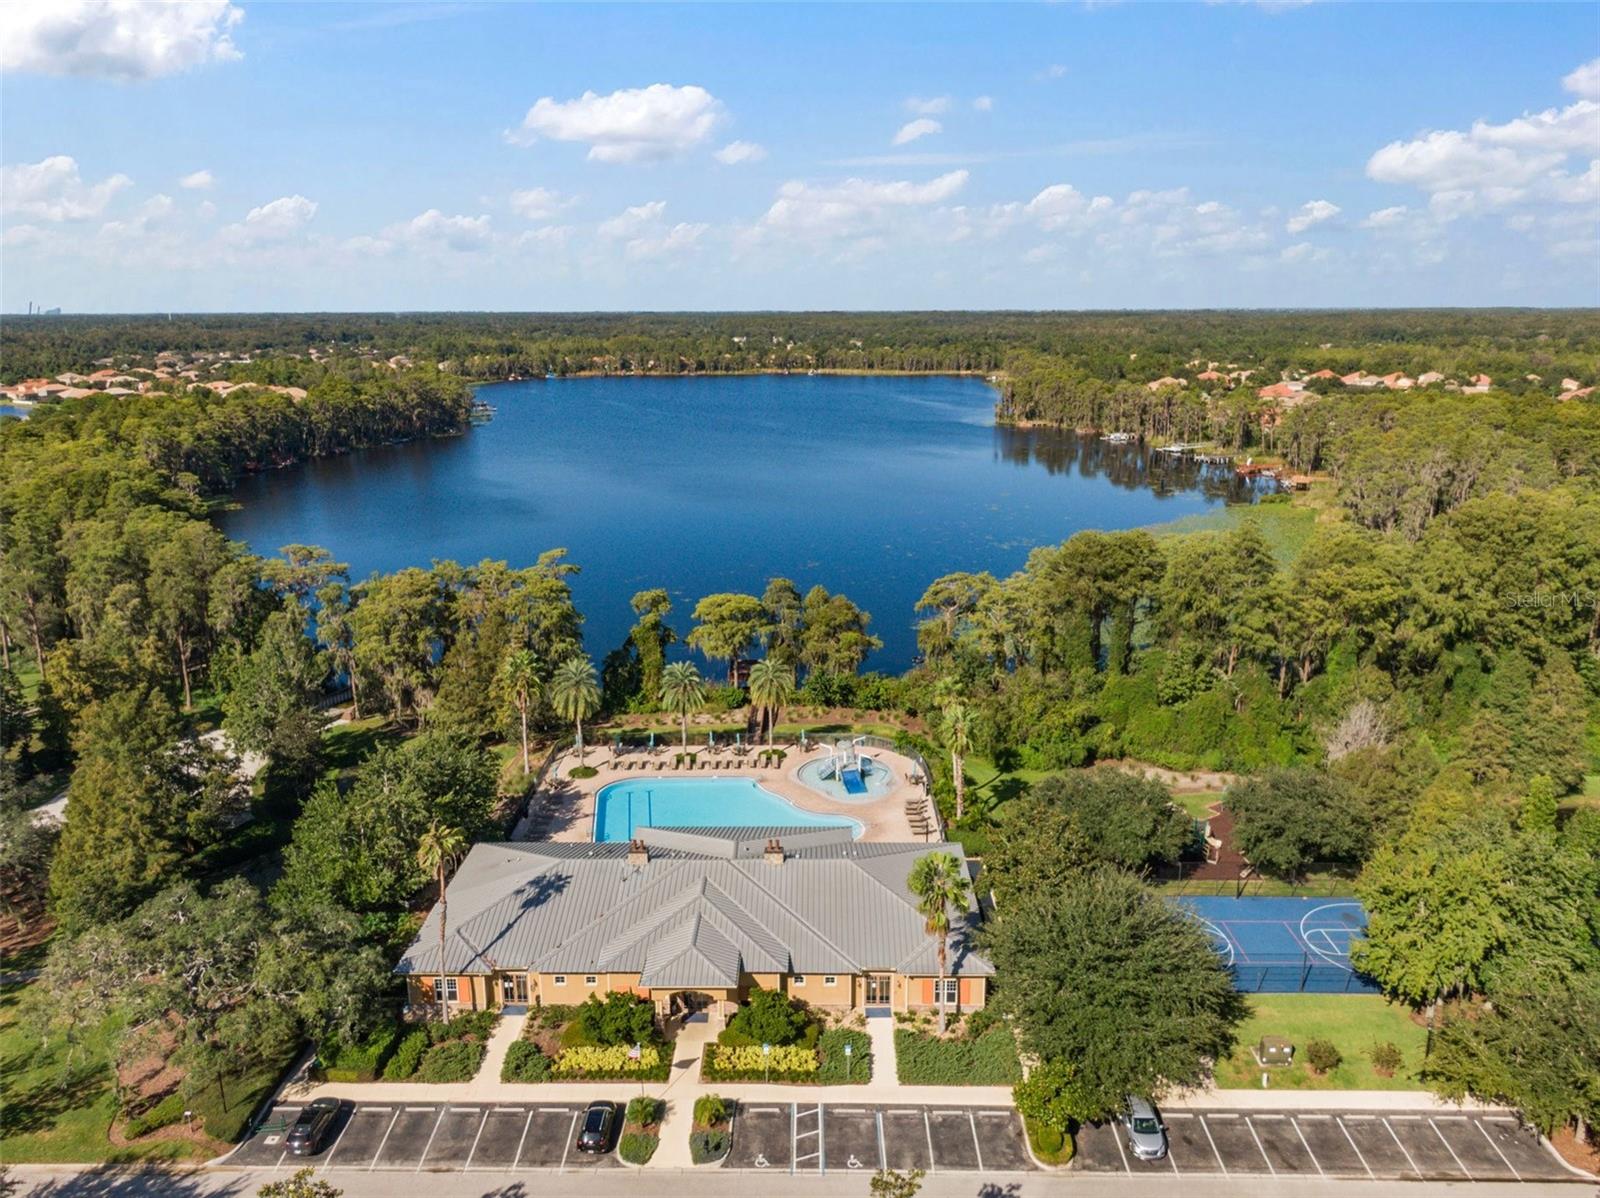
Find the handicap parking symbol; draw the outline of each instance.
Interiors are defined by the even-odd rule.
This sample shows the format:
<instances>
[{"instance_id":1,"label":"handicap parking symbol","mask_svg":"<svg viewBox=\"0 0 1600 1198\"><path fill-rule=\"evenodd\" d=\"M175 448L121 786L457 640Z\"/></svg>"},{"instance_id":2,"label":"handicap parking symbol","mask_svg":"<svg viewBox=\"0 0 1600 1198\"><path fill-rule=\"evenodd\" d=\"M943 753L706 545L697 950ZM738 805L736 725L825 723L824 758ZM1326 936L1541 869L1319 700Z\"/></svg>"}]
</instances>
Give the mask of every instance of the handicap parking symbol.
<instances>
[{"instance_id":1,"label":"handicap parking symbol","mask_svg":"<svg viewBox=\"0 0 1600 1198\"><path fill-rule=\"evenodd\" d=\"M769 1162L765 1155L758 1153L755 1158L754 1165L757 1169L764 1169L769 1167Z\"/></svg>"},{"instance_id":2,"label":"handicap parking symbol","mask_svg":"<svg viewBox=\"0 0 1600 1198\"><path fill-rule=\"evenodd\" d=\"M848 1169L859 1169L863 1167L863 1163L856 1155L852 1154L848 1157L847 1164Z\"/></svg>"}]
</instances>

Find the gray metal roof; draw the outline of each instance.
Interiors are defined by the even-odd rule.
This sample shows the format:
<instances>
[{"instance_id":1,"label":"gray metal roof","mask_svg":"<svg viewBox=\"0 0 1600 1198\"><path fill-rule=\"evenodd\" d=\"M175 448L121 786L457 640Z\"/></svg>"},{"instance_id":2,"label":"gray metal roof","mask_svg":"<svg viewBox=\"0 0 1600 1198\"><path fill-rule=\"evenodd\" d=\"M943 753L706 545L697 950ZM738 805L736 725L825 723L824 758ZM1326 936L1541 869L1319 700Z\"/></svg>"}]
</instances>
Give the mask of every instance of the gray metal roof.
<instances>
[{"instance_id":1,"label":"gray metal roof","mask_svg":"<svg viewBox=\"0 0 1600 1198\"><path fill-rule=\"evenodd\" d=\"M958 844L837 843L798 848L781 863L727 856L727 829L709 833L703 849L652 847L644 864L629 864L627 843L493 842L474 846L447 888L446 973L480 973L506 969L572 973L639 973L646 987L734 986L740 973L854 973L885 969L925 977L937 973L936 949L906 882L914 861L934 850L964 857ZM439 973L439 906L435 906L396 969L401 974ZM949 935L948 974L989 975L993 967L971 949L977 909Z\"/></svg>"}]
</instances>

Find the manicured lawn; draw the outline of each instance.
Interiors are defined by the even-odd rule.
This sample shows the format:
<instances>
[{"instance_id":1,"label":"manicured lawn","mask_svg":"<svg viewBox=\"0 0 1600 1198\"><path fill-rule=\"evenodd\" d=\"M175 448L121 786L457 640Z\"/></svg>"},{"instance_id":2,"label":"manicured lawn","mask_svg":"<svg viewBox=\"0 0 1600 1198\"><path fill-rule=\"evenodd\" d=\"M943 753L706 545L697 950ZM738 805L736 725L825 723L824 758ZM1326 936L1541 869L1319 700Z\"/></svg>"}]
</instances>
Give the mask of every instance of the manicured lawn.
<instances>
[{"instance_id":1,"label":"manicured lawn","mask_svg":"<svg viewBox=\"0 0 1600 1198\"><path fill-rule=\"evenodd\" d=\"M1250 1052L1263 1035L1285 1036L1295 1045L1296 1061L1290 1068L1268 1070L1271 1089L1421 1089L1414 1073L1422 1061L1427 1030L1413 1021L1409 1009L1374 995L1330 995L1290 994L1247 996L1254 1013L1240 1028L1239 1042L1233 1054L1216 1068L1216 1084L1222 1088L1260 1088L1262 1070L1255 1062ZM1313 1076L1305 1062L1306 1043L1312 1039L1330 1040L1344 1057L1341 1064L1324 1077ZM1382 1077L1373 1069L1369 1054L1374 1043L1391 1042L1402 1050L1405 1065L1391 1077Z\"/></svg>"},{"instance_id":2,"label":"manicured lawn","mask_svg":"<svg viewBox=\"0 0 1600 1198\"><path fill-rule=\"evenodd\" d=\"M167 1141L139 1147L113 1148L106 1137L116 1111L108 1053L116 1028L114 1018L86 1031L71 1051L57 1039L46 1044L18 1023L18 1007L25 987L13 986L0 990L0 1089L6 1097L0 1108L0 1157L9 1162L91 1162L107 1160L181 1159L204 1155L194 1143Z\"/></svg>"},{"instance_id":3,"label":"manicured lawn","mask_svg":"<svg viewBox=\"0 0 1600 1198\"><path fill-rule=\"evenodd\" d=\"M1216 793L1205 794L1192 793L1173 795L1173 801L1194 819L1204 820L1209 818L1210 808L1219 801L1220 795Z\"/></svg>"}]
</instances>

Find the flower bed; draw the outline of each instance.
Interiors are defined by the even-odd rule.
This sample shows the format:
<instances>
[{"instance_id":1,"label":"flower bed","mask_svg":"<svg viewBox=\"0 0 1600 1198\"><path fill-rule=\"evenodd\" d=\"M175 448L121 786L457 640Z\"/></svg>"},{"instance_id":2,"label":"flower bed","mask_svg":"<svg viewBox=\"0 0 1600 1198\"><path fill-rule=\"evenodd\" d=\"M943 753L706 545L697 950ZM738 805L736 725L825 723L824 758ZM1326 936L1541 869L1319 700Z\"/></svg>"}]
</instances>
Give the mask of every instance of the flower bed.
<instances>
[{"instance_id":1,"label":"flower bed","mask_svg":"<svg viewBox=\"0 0 1600 1198\"><path fill-rule=\"evenodd\" d=\"M659 1133L664 1104L658 1099L642 1096L630 1101L626 1109L624 1124L617 1152L626 1163L640 1166L649 1162L659 1144Z\"/></svg>"},{"instance_id":2,"label":"flower bed","mask_svg":"<svg viewBox=\"0 0 1600 1198\"><path fill-rule=\"evenodd\" d=\"M706 1094L696 1100L693 1109L693 1126L688 1139L692 1163L698 1165L718 1162L727 1155L730 1145L729 1125L730 1113L728 1104L718 1095Z\"/></svg>"},{"instance_id":3,"label":"flower bed","mask_svg":"<svg viewBox=\"0 0 1600 1198\"><path fill-rule=\"evenodd\" d=\"M702 1081L765 1082L800 1084L864 1084L871 1080L872 1062L869 1039L864 1033L843 1029L834 1029L822 1034L815 1050L801 1045L779 1045L764 1054L760 1045L707 1045L701 1063ZM847 1043L852 1050L848 1056L843 1052Z\"/></svg>"}]
</instances>

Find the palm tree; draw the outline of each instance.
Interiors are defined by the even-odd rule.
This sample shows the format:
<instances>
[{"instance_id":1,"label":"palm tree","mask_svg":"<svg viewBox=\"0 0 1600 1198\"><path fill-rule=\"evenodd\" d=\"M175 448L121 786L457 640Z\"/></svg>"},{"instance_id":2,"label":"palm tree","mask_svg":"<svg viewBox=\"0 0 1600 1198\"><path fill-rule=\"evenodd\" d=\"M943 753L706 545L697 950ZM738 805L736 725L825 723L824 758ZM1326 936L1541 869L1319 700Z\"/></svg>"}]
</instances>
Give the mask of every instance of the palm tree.
<instances>
[{"instance_id":1,"label":"palm tree","mask_svg":"<svg viewBox=\"0 0 1600 1198\"><path fill-rule=\"evenodd\" d=\"M693 662L682 661L669 664L663 669L660 700L667 711L681 717L683 746L687 750L687 722L690 715L699 711L704 707L706 695L706 685Z\"/></svg>"},{"instance_id":2,"label":"palm tree","mask_svg":"<svg viewBox=\"0 0 1600 1198\"><path fill-rule=\"evenodd\" d=\"M918 910L924 916L926 930L936 939L938 967L937 997L939 1034L944 1034L946 1021L944 985L947 962L949 931L953 912L966 912L971 885L956 855L946 852L934 852L921 857L914 863L908 878L908 885L918 901Z\"/></svg>"},{"instance_id":3,"label":"palm tree","mask_svg":"<svg viewBox=\"0 0 1600 1198\"><path fill-rule=\"evenodd\" d=\"M437 879L440 916L439 931L439 966L436 990L441 1022L448 1019L444 986L447 906L446 895L446 874L466 848L466 838L459 829L441 824L435 819L421 837L416 854L418 864Z\"/></svg>"},{"instance_id":4,"label":"palm tree","mask_svg":"<svg viewBox=\"0 0 1600 1198\"><path fill-rule=\"evenodd\" d=\"M775 727L782 709L792 698L796 689L796 677L792 668L774 661L769 657L754 664L749 671L748 684L750 697L764 716L768 717L767 732L767 744L772 745Z\"/></svg>"},{"instance_id":5,"label":"palm tree","mask_svg":"<svg viewBox=\"0 0 1600 1198\"><path fill-rule=\"evenodd\" d=\"M582 720L598 711L601 698L597 675L594 667L587 657L576 654L557 667L548 685L548 699L558 715L575 722L581 766L584 752Z\"/></svg>"},{"instance_id":6,"label":"palm tree","mask_svg":"<svg viewBox=\"0 0 1600 1198\"><path fill-rule=\"evenodd\" d=\"M960 821L964 814L964 757L972 749L971 734L972 711L970 707L958 698L952 697L941 708L941 726L942 738L950 753L956 800L956 821Z\"/></svg>"},{"instance_id":7,"label":"palm tree","mask_svg":"<svg viewBox=\"0 0 1600 1198\"><path fill-rule=\"evenodd\" d=\"M522 752L522 771L525 776L530 772L528 722L530 711L539 696L541 685L541 663L533 652L525 648L511 651L501 666L501 682L519 714Z\"/></svg>"}]
</instances>

